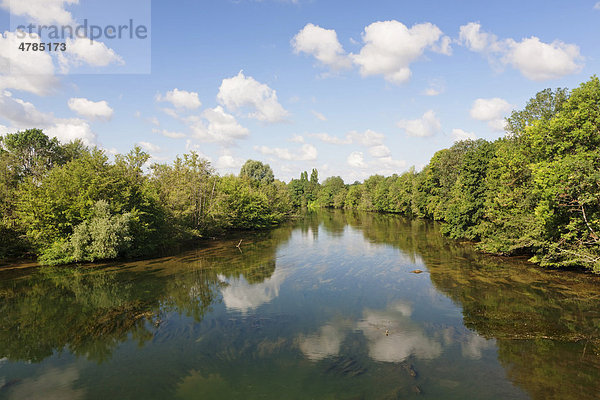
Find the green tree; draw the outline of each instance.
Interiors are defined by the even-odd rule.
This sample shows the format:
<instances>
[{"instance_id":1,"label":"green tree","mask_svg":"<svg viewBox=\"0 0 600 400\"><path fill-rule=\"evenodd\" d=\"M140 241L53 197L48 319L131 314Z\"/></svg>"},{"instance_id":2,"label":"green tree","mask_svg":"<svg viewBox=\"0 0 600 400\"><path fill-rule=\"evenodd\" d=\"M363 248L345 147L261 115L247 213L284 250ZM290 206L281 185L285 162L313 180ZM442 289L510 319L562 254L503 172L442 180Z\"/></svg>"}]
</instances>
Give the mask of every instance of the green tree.
<instances>
[{"instance_id":1,"label":"green tree","mask_svg":"<svg viewBox=\"0 0 600 400\"><path fill-rule=\"evenodd\" d=\"M272 170L270 166L259 161L251 160L247 160L240 170L240 177L247 177L251 179L251 180L260 184L271 184L274 180L274 175Z\"/></svg>"}]
</instances>

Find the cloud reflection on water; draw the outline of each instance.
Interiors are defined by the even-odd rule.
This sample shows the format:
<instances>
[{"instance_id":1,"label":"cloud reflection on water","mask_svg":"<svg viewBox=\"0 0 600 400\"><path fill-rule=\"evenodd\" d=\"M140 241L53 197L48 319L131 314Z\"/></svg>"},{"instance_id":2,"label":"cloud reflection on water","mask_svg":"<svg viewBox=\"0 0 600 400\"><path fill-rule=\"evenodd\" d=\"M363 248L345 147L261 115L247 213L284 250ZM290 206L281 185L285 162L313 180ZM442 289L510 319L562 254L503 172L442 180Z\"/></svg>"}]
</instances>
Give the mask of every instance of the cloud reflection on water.
<instances>
[{"instance_id":1,"label":"cloud reflection on water","mask_svg":"<svg viewBox=\"0 0 600 400\"><path fill-rule=\"evenodd\" d=\"M227 309L238 311L245 314L278 297L281 284L283 283L287 275L284 269L279 268L275 270L272 276L260 283L250 284L242 277L238 279L230 279L222 275L218 275L219 280L227 283L227 286L221 290L223 301Z\"/></svg>"},{"instance_id":2,"label":"cloud reflection on water","mask_svg":"<svg viewBox=\"0 0 600 400\"><path fill-rule=\"evenodd\" d=\"M411 305L405 302L397 302L392 304L385 310L376 310L364 309L362 318L346 328L338 327L330 323L323 326L318 333L306 336L301 335L299 339L299 346L304 355L311 360L316 361L339 354L342 343L350 330L361 331L367 341L369 355L374 361L399 363L412 356L424 359L431 359L440 356L442 352L442 345L437 341L427 337L423 329L417 324L411 320L412 310Z\"/></svg>"}]
</instances>

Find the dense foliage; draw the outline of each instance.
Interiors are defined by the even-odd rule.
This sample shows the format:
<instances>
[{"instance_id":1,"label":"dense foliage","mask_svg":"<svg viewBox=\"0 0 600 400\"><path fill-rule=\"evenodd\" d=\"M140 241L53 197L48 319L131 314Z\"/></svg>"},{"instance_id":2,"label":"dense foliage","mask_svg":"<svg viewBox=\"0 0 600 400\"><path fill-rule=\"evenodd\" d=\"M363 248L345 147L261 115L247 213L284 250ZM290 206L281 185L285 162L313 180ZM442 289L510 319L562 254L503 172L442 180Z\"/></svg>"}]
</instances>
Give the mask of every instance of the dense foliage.
<instances>
[{"instance_id":1,"label":"dense foliage","mask_svg":"<svg viewBox=\"0 0 600 400\"><path fill-rule=\"evenodd\" d=\"M446 222L442 231L451 238L476 241L479 248L487 252L510 255L525 254L543 266L558 267L582 266L600 273L600 79L594 77L570 92L564 89L544 90L531 99L523 110L513 112L507 120L507 136L490 143L482 139L457 142L451 148L438 151L419 173L413 170L389 177L374 175L359 184L345 185L339 177L326 179L316 197L317 206L399 213Z\"/></svg>"},{"instance_id":2,"label":"dense foliage","mask_svg":"<svg viewBox=\"0 0 600 400\"><path fill-rule=\"evenodd\" d=\"M593 77L574 90L544 90L531 99L523 110L513 112L506 122L506 136L493 142L481 139L457 142L452 147L438 151L421 171L409 170L400 175L370 177L362 183L345 184L341 177L329 177L320 185L317 169L302 174L287 185L274 179L272 168L260 161L248 160L237 176L218 176L207 161L192 152L176 159L172 164L154 164L145 172L148 155L138 148L111 161L100 149L88 149L79 142L63 144L34 129L0 137L0 256L41 255L41 261L49 264L151 255L183 242L228 229L253 229L273 226L289 216L293 208L322 207L397 213L445 222L442 232L452 238L474 241L482 251L507 255L524 254L545 267L584 267L600 273L600 79Z\"/></svg>"},{"instance_id":3,"label":"dense foliage","mask_svg":"<svg viewBox=\"0 0 600 400\"><path fill-rule=\"evenodd\" d=\"M149 156L137 147L126 155L117 155L112 162L102 150L84 147L80 142L64 144L49 138L40 130L33 129L0 137L0 208L2 215L0 226L0 257L38 256L41 263L54 264L153 255L167 251L191 240L215 234L228 229L247 229L268 228L287 218L291 212L291 203L285 183L274 180L271 168L256 161L248 161L239 176L217 176L208 162L193 152L177 158L172 164L153 164L145 171Z\"/></svg>"}]
</instances>

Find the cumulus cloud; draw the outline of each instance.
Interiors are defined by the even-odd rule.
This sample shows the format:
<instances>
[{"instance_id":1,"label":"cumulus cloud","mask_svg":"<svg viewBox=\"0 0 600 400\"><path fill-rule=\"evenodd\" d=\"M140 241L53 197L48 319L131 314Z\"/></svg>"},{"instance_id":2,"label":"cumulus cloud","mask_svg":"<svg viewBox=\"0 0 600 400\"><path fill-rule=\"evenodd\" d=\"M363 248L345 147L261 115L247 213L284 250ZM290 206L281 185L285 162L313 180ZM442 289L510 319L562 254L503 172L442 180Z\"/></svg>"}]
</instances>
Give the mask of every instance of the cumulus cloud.
<instances>
[{"instance_id":1,"label":"cumulus cloud","mask_svg":"<svg viewBox=\"0 0 600 400\"><path fill-rule=\"evenodd\" d=\"M181 90L175 88L164 95L158 94L155 99L159 102L168 102L178 109L195 109L200 107L201 103L199 99L198 93Z\"/></svg>"},{"instance_id":2,"label":"cumulus cloud","mask_svg":"<svg viewBox=\"0 0 600 400\"><path fill-rule=\"evenodd\" d=\"M405 83L411 76L410 64L422 56L425 51L429 49L445 54L450 54L450 41L443 36L442 32L437 26L430 23L417 24L409 28L397 20L374 22L366 27L362 37L364 45L358 54L351 54L352 61L358 65L363 76L382 74L387 81L397 84Z\"/></svg>"},{"instance_id":3,"label":"cumulus cloud","mask_svg":"<svg viewBox=\"0 0 600 400\"><path fill-rule=\"evenodd\" d=\"M541 81L559 78L563 76L580 72L583 67L579 46L572 44L568 44L556 39L551 43L544 43L537 37L524 38L520 41L510 39L499 40L496 35L482 31L480 23L471 22L460 27L459 39L463 45L472 51L484 54L488 57L489 61L495 64L508 65L518 70L525 77L530 80Z\"/></svg>"},{"instance_id":4,"label":"cumulus cloud","mask_svg":"<svg viewBox=\"0 0 600 400\"><path fill-rule=\"evenodd\" d=\"M18 98L13 97L9 91L0 92L0 118L7 120L10 124L10 128L6 128L7 131L15 131L24 129L35 128L43 129L46 134L51 137L56 137L63 142L68 142L73 140L80 139L87 145L96 145L96 136L86 121L78 118L68 118L70 119L57 118L51 113L45 113L40 111L31 103Z\"/></svg>"},{"instance_id":5,"label":"cumulus cloud","mask_svg":"<svg viewBox=\"0 0 600 400\"><path fill-rule=\"evenodd\" d=\"M78 4L79 0L1 0L0 6L9 11L12 15L19 16L26 16L38 24L47 24L68 25L73 23L73 19L71 13L65 9L67 5Z\"/></svg>"},{"instance_id":6,"label":"cumulus cloud","mask_svg":"<svg viewBox=\"0 0 600 400\"><path fill-rule=\"evenodd\" d=\"M429 110L424 113L422 117L414 120L402 120L397 122L397 126L405 131L408 136L419 137L428 137L435 134L441 130L441 124L439 120L436 116L433 110Z\"/></svg>"},{"instance_id":7,"label":"cumulus cloud","mask_svg":"<svg viewBox=\"0 0 600 400\"><path fill-rule=\"evenodd\" d=\"M17 34L12 32L6 32L0 35L0 90L7 89L11 89L33 93L37 95L49 95L58 84L58 79L54 76L55 70L53 61L49 52L34 51L26 52L17 51L18 45L24 40L17 37ZM40 38L35 34L26 34L26 41L32 43L40 43Z\"/></svg>"},{"instance_id":8,"label":"cumulus cloud","mask_svg":"<svg viewBox=\"0 0 600 400\"><path fill-rule=\"evenodd\" d=\"M374 157L379 158L389 157L391 155L391 151L390 150L387 146L383 145L376 145L378 146L374 146L369 149L369 154Z\"/></svg>"},{"instance_id":9,"label":"cumulus cloud","mask_svg":"<svg viewBox=\"0 0 600 400\"><path fill-rule=\"evenodd\" d=\"M292 47L296 53L305 53L313 56L322 64L334 70L338 70L351 67L351 62L338 40L335 30L325 29L308 22L306 26L295 35L291 42Z\"/></svg>"},{"instance_id":10,"label":"cumulus cloud","mask_svg":"<svg viewBox=\"0 0 600 400\"><path fill-rule=\"evenodd\" d=\"M500 44L496 35L487 32L483 32L479 23L471 22L465 25L464 25L459 28L459 41L470 50L476 52L492 52L501 50Z\"/></svg>"},{"instance_id":11,"label":"cumulus cloud","mask_svg":"<svg viewBox=\"0 0 600 400\"><path fill-rule=\"evenodd\" d=\"M513 109L513 106L505 100L500 98L491 98L487 99L479 98L474 101L470 111L470 116L474 119L481 121L487 122L489 127L496 131L502 131L505 125L504 116Z\"/></svg>"},{"instance_id":12,"label":"cumulus cloud","mask_svg":"<svg viewBox=\"0 0 600 400\"><path fill-rule=\"evenodd\" d=\"M239 124L233 115L227 113L220 105L216 107L207 109L203 111L200 119L196 116L190 117L186 120L190 125L194 137L204 142L216 142L225 144L234 142L234 140L243 138L249 135L248 129Z\"/></svg>"},{"instance_id":13,"label":"cumulus cloud","mask_svg":"<svg viewBox=\"0 0 600 400\"><path fill-rule=\"evenodd\" d=\"M251 118L270 123L283 121L289 115L288 111L284 109L278 101L276 91L272 89L267 85L259 82L250 76L246 77L241 70L237 75L231 78L224 79L219 89L217 101L231 111L237 111L243 108L247 108L251 111L247 116Z\"/></svg>"},{"instance_id":14,"label":"cumulus cloud","mask_svg":"<svg viewBox=\"0 0 600 400\"><path fill-rule=\"evenodd\" d=\"M471 140L476 140L477 136L473 133L467 132L461 129L455 128L454 130L453 128L451 135L454 141Z\"/></svg>"},{"instance_id":15,"label":"cumulus cloud","mask_svg":"<svg viewBox=\"0 0 600 400\"><path fill-rule=\"evenodd\" d=\"M216 162L215 167L219 169L239 169L244 164L245 160L241 158L234 157L229 151L225 150L223 154L219 156Z\"/></svg>"},{"instance_id":16,"label":"cumulus cloud","mask_svg":"<svg viewBox=\"0 0 600 400\"><path fill-rule=\"evenodd\" d=\"M45 126L51 124L54 119L53 114L40 112L32 103L24 101L21 99L13 97L12 93L5 91L0 94L0 118L3 118L9 121L13 127L20 128L27 128Z\"/></svg>"},{"instance_id":17,"label":"cumulus cloud","mask_svg":"<svg viewBox=\"0 0 600 400\"><path fill-rule=\"evenodd\" d=\"M365 168L368 166L367 165L364 160L364 156L363 152L355 151L350 154L347 158L347 162L351 167L358 168Z\"/></svg>"},{"instance_id":18,"label":"cumulus cloud","mask_svg":"<svg viewBox=\"0 0 600 400\"><path fill-rule=\"evenodd\" d=\"M563 76L578 73L584 66L578 62L582 59L578 45L568 44L557 40L549 44L541 42L539 38L533 36L518 42L511 40L506 41L509 49L502 61L507 63L520 71L522 75L531 80L540 81L560 78Z\"/></svg>"},{"instance_id":19,"label":"cumulus cloud","mask_svg":"<svg viewBox=\"0 0 600 400\"><path fill-rule=\"evenodd\" d=\"M56 119L53 124L53 125L43 130L48 136L57 138L64 143L79 139L86 145L92 146L97 144L97 140L96 135L86 121L76 118L71 118L69 119Z\"/></svg>"},{"instance_id":20,"label":"cumulus cloud","mask_svg":"<svg viewBox=\"0 0 600 400\"><path fill-rule=\"evenodd\" d=\"M112 118L113 114L113 110L106 101L100 101L96 102L89 100L85 98L72 98L68 101L68 105L70 109L80 115L89 119L108 120Z\"/></svg>"},{"instance_id":21,"label":"cumulus cloud","mask_svg":"<svg viewBox=\"0 0 600 400\"><path fill-rule=\"evenodd\" d=\"M317 159L318 153L317 149L313 145L309 144L304 144L298 149L291 151L286 148L273 148L266 146L255 146L254 149L262 154L267 155L272 155L278 158L283 160L294 161L312 161Z\"/></svg>"},{"instance_id":22,"label":"cumulus cloud","mask_svg":"<svg viewBox=\"0 0 600 400\"><path fill-rule=\"evenodd\" d=\"M121 56L117 54L114 50L108 47L104 43L97 41L92 41L86 38L66 38L67 51L59 54L59 62L62 72L67 74L71 66L79 66L85 64L96 67L104 67L111 64L124 65L125 62Z\"/></svg>"}]
</instances>

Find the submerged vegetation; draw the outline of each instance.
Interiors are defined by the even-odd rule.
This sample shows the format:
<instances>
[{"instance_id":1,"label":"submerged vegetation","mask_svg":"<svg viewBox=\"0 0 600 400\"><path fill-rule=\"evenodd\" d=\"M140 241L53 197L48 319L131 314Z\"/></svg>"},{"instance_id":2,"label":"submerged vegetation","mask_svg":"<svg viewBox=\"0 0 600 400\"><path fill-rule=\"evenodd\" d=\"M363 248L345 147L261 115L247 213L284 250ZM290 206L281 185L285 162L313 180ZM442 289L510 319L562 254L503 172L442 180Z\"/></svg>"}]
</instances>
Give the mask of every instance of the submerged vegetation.
<instances>
[{"instance_id":1,"label":"submerged vegetation","mask_svg":"<svg viewBox=\"0 0 600 400\"><path fill-rule=\"evenodd\" d=\"M289 217L295 208L312 207L339 208L395 213L443 221L442 232L451 238L474 241L482 251L507 255L526 255L544 267L583 267L600 273L600 79L594 77L573 90L544 90L531 99L523 110L513 112L506 122L506 136L492 142L481 139L457 142L451 148L438 151L421 171L412 170L388 177L373 175L362 183L345 184L341 177L329 177L320 185L317 169L302 174L288 184L276 180L270 167L258 161L248 160L238 175L218 176L207 161L193 152L177 158L172 164L154 164L144 172L149 156L137 147L126 155L117 155L112 162L100 149L84 147L80 142L62 144L35 129L0 137L0 257L34 255L44 264L53 264L158 254L188 241L232 229L261 229L273 226Z\"/></svg>"}]
</instances>

